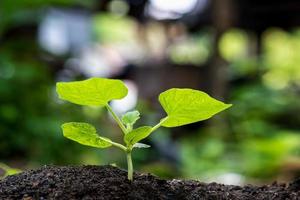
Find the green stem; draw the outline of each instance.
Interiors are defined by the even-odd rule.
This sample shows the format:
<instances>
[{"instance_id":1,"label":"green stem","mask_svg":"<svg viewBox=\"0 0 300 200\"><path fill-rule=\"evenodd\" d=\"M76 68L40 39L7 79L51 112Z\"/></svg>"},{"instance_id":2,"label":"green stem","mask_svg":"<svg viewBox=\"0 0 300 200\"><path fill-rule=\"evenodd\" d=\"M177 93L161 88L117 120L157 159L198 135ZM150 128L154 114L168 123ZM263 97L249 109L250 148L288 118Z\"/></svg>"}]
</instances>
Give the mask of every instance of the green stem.
<instances>
[{"instance_id":1,"label":"green stem","mask_svg":"<svg viewBox=\"0 0 300 200\"><path fill-rule=\"evenodd\" d=\"M132 161L131 150L130 150L126 152L127 156L128 171L128 180L131 181L133 180L133 166Z\"/></svg>"},{"instance_id":2,"label":"green stem","mask_svg":"<svg viewBox=\"0 0 300 200\"><path fill-rule=\"evenodd\" d=\"M101 137L101 139L109 143L118 148L122 149L123 151L127 152L127 148L121 144L117 143L103 137Z\"/></svg>"},{"instance_id":3,"label":"green stem","mask_svg":"<svg viewBox=\"0 0 300 200\"><path fill-rule=\"evenodd\" d=\"M151 131L152 132L159 128L168 118L169 117L164 117L166 118L161 119L159 123L154 126Z\"/></svg>"},{"instance_id":4,"label":"green stem","mask_svg":"<svg viewBox=\"0 0 300 200\"><path fill-rule=\"evenodd\" d=\"M112 145L121 149L125 151L127 150L126 147L120 144L113 142L111 142Z\"/></svg>"},{"instance_id":5,"label":"green stem","mask_svg":"<svg viewBox=\"0 0 300 200\"><path fill-rule=\"evenodd\" d=\"M116 121L123 132L125 135L127 132L127 131L125 127L119 118L114 112L110 106L108 105L110 104L106 104L106 107L107 109L112 115L115 120Z\"/></svg>"}]
</instances>

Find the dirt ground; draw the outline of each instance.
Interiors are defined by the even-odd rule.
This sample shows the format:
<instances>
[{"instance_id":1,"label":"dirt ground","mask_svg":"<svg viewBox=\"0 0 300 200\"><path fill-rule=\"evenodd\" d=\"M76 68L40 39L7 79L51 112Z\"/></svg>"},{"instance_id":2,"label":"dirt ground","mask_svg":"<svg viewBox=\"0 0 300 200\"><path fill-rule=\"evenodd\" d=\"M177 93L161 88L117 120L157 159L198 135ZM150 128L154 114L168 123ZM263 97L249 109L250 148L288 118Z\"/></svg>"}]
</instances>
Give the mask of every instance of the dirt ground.
<instances>
[{"instance_id":1,"label":"dirt ground","mask_svg":"<svg viewBox=\"0 0 300 200\"><path fill-rule=\"evenodd\" d=\"M300 200L300 178L291 184L279 184L275 183L271 185L257 186L243 186L245 187L212 183L208 184L195 181L174 179L172 180L163 180L149 174L142 174L138 173L134 174L134 181L130 183L127 179L127 172L118 168L110 166L88 166L68 167L46 166L37 170L26 171L20 174L8 177L0 182L0 199L11 200L9 199L36 200L50 199L67 200L75 199L92 200L99 200L103 199L107 200L118 199L139 199L144 200L151 199L155 200L164 199L168 199L189 200L193 199L206 200L233 200L237 199L242 200L285 200L289 199L294 200Z\"/></svg>"}]
</instances>

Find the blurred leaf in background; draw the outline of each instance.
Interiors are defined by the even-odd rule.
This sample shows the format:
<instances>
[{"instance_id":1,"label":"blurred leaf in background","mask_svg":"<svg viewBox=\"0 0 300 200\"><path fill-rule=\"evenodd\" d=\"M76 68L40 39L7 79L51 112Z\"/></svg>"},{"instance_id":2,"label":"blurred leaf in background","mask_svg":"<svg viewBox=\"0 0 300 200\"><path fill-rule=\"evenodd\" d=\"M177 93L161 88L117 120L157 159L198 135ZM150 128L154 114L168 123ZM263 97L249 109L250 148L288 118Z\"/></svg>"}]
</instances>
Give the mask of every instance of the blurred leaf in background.
<instances>
[{"instance_id":1,"label":"blurred leaf in background","mask_svg":"<svg viewBox=\"0 0 300 200\"><path fill-rule=\"evenodd\" d=\"M219 124L212 120L206 123L201 123L172 130L161 129L161 133L151 135L147 142L153 147L151 151L145 149L133 153L138 168L165 177L178 177L199 178L210 181L226 176L236 180L257 181L273 180L278 177L288 177L287 173L299 174L300 153L299 144L300 105L299 101L300 73L299 66L300 60L300 28L293 28L288 31L280 28L269 28L261 34L238 28L229 28L221 37L217 45L212 44L215 38L214 27L202 27L194 31L181 20L168 21L137 19L125 14L132 12L129 1L113 1L107 4L107 8L102 8L104 1L56 0L0 0L0 159L12 166L19 166L23 168L48 164L106 164L119 160L125 164L122 153L115 149L100 151L94 148L86 148L63 138L60 128L60 124L67 121L84 121L101 126L103 134L115 140L120 141L116 127L107 123L110 119L101 108L76 106L60 101L55 94L55 81L77 80L92 76L118 76L134 80L137 74L141 74L139 78L149 76L148 70L164 65L201 66L199 74L206 76L205 70L209 70L216 50L220 53L230 77L228 85L227 101L235 105L220 118L225 121ZM54 55L39 46L39 29L50 9L58 9L69 21L65 19L53 21L58 22L74 22L73 14L79 10L84 11L84 20L88 20L93 37L88 46L78 51L70 44L72 51L60 56ZM155 124L162 113L156 107L157 101L143 99L138 101L138 110L143 114L137 125ZM67 41L71 34L69 29L65 36ZM152 77L152 83L157 82L157 76ZM206 86L205 79L196 76ZM136 94L142 85L137 85ZM54 18L62 15L49 15ZM155 84L147 84L155 88ZM171 69L168 74L173 75Z\"/></svg>"},{"instance_id":2,"label":"blurred leaf in background","mask_svg":"<svg viewBox=\"0 0 300 200\"><path fill-rule=\"evenodd\" d=\"M298 88L300 84L300 72L299 68L300 58L299 54L300 48L300 28L296 29L290 32L286 32L280 29L273 28L266 31L263 36L263 46L264 50L263 59L263 63L267 70L263 77L264 83L269 87L275 89L285 89L292 85L296 85Z\"/></svg>"}]
</instances>

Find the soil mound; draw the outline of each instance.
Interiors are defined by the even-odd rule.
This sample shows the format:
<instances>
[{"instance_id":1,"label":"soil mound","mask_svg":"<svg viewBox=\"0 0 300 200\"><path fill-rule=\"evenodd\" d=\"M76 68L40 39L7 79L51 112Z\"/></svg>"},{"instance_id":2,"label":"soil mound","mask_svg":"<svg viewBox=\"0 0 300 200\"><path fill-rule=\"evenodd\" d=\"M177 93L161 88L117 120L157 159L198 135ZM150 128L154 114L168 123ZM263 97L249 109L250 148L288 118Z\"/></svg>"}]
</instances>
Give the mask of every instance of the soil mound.
<instances>
[{"instance_id":1,"label":"soil mound","mask_svg":"<svg viewBox=\"0 0 300 200\"><path fill-rule=\"evenodd\" d=\"M127 172L118 168L110 166L88 166L68 167L46 166L36 170L30 170L17 175L7 177L0 182L0 199L11 200L19 199L26 200L39 200L48 199L69 200L73 199L92 200L134 199L144 200L151 199L155 200L164 199L168 199L189 200L193 199L206 200L262 200L300 200L300 179L288 185L275 183L271 185L257 186L248 185L243 187L213 183L208 184L195 181L177 180L163 180L149 174L134 173L134 182L127 181Z\"/></svg>"}]
</instances>

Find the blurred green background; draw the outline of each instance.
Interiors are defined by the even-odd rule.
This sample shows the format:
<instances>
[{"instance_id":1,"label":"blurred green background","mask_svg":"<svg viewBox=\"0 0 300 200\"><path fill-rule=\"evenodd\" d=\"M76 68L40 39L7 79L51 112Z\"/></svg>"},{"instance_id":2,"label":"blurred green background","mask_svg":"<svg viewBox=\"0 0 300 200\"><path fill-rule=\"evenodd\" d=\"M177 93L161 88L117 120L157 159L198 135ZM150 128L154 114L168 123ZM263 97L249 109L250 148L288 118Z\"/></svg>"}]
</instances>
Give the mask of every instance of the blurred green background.
<instances>
[{"instance_id":1,"label":"blurred green background","mask_svg":"<svg viewBox=\"0 0 300 200\"><path fill-rule=\"evenodd\" d=\"M135 170L153 173L164 178L186 178L221 182L231 184L260 183L270 182L274 180L289 181L300 176L300 38L300 18L296 13L300 12L297 1L279 1L275 3L255 1L213 0L185 0L175 2L168 0L92 0L88 1L70 0L0 0L0 162L23 170L37 168L43 165L115 164L126 169L125 155L117 149L100 150L80 145L63 137L60 126L65 121L79 121L93 123L104 135L120 142L121 133L103 108L77 106L59 100L55 91L55 82L80 80L95 76L121 79L125 81L129 89L129 95L125 100L112 102L112 106L119 115L136 107L143 115L139 123L153 125L164 115L156 98L160 92L172 87L187 87L203 90L216 98L234 104L232 108L207 121L172 129L161 128L144 141L153 147L133 152Z\"/></svg>"}]
</instances>

